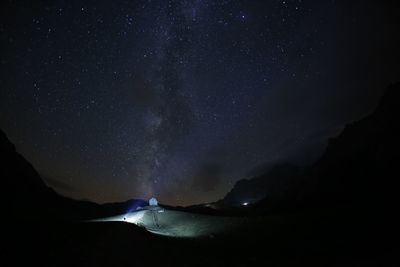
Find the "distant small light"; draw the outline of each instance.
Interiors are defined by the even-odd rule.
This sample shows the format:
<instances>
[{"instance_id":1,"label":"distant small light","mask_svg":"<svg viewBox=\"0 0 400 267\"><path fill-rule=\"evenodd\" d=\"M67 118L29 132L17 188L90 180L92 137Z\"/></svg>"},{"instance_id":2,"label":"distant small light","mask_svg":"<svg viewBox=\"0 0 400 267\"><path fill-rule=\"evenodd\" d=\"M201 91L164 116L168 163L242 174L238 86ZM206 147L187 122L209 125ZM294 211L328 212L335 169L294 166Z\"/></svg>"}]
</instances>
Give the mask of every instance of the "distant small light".
<instances>
[{"instance_id":1,"label":"distant small light","mask_svg":"<svg viewBox=\"0 0 400 267\"><path fill-rule=\"evenodd\" d=\"M245 202L241 205L246 206L250 203L246 202Z\"/></svg>"}]
</instances>

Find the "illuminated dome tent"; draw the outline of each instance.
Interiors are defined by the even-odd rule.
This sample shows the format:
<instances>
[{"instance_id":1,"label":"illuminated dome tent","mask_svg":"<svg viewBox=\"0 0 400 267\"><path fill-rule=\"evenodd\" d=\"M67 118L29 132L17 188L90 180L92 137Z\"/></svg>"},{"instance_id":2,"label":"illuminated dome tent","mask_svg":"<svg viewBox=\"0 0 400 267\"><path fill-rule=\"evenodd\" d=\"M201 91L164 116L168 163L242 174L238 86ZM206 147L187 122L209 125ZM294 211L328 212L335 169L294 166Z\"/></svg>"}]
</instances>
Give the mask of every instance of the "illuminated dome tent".
<instances>
[{"instance_id":1,"label":"illuminated dome tent","mask_svg":"<svg viewBox=\"0 0 400 267\"><path fill-rule=\"evenodd\" d=\"M158 206L158 200L157 202L156 198L153 197L149 199L149 206Z\"/></svg>"}]
</instances>

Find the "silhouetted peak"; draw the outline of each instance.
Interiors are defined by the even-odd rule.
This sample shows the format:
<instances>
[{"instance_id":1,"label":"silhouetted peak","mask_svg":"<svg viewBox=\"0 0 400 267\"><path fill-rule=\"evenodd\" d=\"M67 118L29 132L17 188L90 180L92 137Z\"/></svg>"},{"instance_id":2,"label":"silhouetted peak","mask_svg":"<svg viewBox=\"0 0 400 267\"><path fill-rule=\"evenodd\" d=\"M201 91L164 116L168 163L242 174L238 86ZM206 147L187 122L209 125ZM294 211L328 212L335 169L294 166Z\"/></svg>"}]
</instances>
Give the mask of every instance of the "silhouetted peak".
<instances>
[{"instance_id":1,"label":"silhouetted peak","mask_svg":"<svg viewBox=\"0 0 400 267\"><path fill-rule=\"evenodd\" d=\"M316 162L309 172L307 185L302 192L302 197L312 196L307 204L334 205L358 205L371 206L380 203L381 207L387 207L399 204L398 192L399 180L394 178L398 172L397 164L400 147L400 123L398 115L400 96L400 82L388 87L373 113L360 120L347 125L339 136L329 139L329 144L321 159Z\"/></svg>"},{"instance_id":2,"label":"silhouetted peak","mask_svg":"<svg viewBox=\"0 0 400 267\"><path fill-rule=\"evenodd\" d=\"M300 168L290 163L278 163L273 166L264 174L248 179L242 179L236 182L232 189L224 198L222 202L228 205L240 205L244 202L254 203L265 197L272 199L279 199L291 189L296 183L296 179L300 173Z\"/></svg>"},{"instance_id":3,"label":"silhouetted peak","mask_svg":"<svg viewBox=\"0 0 400 267\"><path fill-rule=\"evenodd\" d=\"M400 91L400 81L389 86L385 91L385 92L382 97L380 102L377 107L376 112L379 112L392 113L392 116L396 115L396 113L398 113L394 111L399 109Z\"/></svg>"},{"instance_id":4,"label":"silhouetted peak","mask_svg":"<svg viewBox=\"0 0 400 267\"><path fill-rule=\"evenodd\" d=\"M15 152L15 148L14 144L12 144L9 140L7 136L1 128L0 130L0 151L3 151ZM3 153L5 152L1 152Z\"/></svg>"},{"instance_id":5,"label":"silhouetted peak","mask_svg":"<svg viewBox=\"0 0 400 267\"><path fill-rule=\"evenodd\" d=\"M400 202L398 196L399 180L393 178L399 176L394 174L398 172L397 161L400 148L399 140L400 132L398 113L400 97L400 83L395 83L387 88L374 112L360 120L347 124L339 135L329 139L329 143L325 152L319 160L311 167L302 170L290 164L279 164L273 167L263 175L238 181L233 188L226 196L223 201L236 204L248 199L255 200L265 197L262 204L272 208L275 200L281 197L288 197L287 204L295 207L303 198L308 204L324 206L331 205L337 206L344 205L373 205L377 203L388 206ZM289 194L282 194L285 190ZM296 187L292 192L290 188Z\"/></svg>"}]
</instances>

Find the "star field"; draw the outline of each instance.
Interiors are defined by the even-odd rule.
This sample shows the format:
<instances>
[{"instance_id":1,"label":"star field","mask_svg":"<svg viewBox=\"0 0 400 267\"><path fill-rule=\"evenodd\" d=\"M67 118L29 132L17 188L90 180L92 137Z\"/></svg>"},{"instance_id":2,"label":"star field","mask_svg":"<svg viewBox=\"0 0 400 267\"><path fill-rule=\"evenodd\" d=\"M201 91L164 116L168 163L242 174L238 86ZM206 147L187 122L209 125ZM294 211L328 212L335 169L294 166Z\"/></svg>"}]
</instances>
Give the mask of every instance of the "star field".
<instances>
[{"instance_id":1,"label":"star field","mask_svg":"<svg viewBox=\"0 0 400 267\"><path fill-rule=\"evenodd\" d=\"M384 4L365 1L243 1L205 1L34 1L3 1L1 11L1 111L0 124L20 151L39 171L47 182L65 195L102 202L157 196L163 203L185 205L216 200L224 196L237 180L251 175L254 169L284 161L308 165L323 152L328 137L336 135L346 123L361 117L373 109L382 93L379 89L399 77L392 59L398 57L398 52L393 52L398 42L380 42L392 38L397 29L390 22L395 15L389 12Z\"/></svg>"}]
</instances>

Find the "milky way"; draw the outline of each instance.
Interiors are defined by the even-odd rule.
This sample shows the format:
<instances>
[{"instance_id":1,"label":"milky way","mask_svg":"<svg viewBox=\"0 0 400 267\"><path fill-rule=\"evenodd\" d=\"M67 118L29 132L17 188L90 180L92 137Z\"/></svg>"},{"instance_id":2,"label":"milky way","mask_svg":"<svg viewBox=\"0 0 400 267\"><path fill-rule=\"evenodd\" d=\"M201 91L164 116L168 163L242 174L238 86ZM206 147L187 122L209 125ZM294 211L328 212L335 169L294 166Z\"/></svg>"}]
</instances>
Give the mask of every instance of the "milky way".
<instances>
[{"instance_id":1,"label":"milky way","mask_svg":"<svg viewBox=\"0 0 400 267\"><path fill-rule=\"evenodd\" d=\"M322 153L328 138L339 133L345 124L362 117L374 108L385 86L399 78L398 64L397 11L388 4L369 1L296 1L119 1L45 2L3 1L0 10L1 65L0 126L47 182L63 195L103 202L157 196L162 202L183 205L217 200L230 190L236 181L267 170L276 163L287 162L301 165L310 164Z\"/></svg>"}]
</instances>

